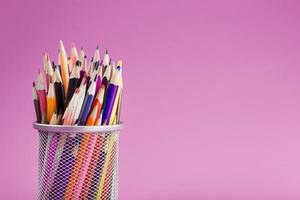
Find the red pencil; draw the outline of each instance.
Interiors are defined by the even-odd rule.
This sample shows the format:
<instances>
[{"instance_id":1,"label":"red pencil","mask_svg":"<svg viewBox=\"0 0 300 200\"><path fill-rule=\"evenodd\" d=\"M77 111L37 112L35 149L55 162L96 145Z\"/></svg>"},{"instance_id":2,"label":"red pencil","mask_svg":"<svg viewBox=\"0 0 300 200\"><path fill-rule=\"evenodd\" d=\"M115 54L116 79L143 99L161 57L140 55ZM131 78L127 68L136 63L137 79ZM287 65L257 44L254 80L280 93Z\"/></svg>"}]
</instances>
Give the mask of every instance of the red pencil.
<instances>
[{"instance_id":1,"label":"red pencil","mask_svg":"<svg viewBox=\"0 0 300 200\"><path fill-rule=\"evenodd\" d=\"M42 74L40 69L39 68L38 74L37 85L36 87L39 101L40 107L41 116L42 118L41 123L46 123L47 121L46 119L47 109L46 92L43 80Z\"/></svg>"}]
</instances>

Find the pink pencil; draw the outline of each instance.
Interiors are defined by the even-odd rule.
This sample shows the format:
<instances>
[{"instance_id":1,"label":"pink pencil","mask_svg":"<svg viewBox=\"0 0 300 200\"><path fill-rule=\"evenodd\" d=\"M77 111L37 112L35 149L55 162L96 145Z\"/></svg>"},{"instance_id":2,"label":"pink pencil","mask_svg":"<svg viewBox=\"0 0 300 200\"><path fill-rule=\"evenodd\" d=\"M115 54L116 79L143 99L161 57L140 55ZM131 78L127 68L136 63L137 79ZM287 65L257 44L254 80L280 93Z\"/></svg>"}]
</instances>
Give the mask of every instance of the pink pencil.
<instances>
[{"instance_id":1,"label":"pink pencil","mask_svg":"<svg viewBox=\"0 0 300 200\"><path fill-rule=\"evenodd\" d=\"M36 87L39 101L41 114L42 116L42 123L46 123L47 120L46 119L47 104L46 97L46 92L43 80L42 74L40 69L39 68L38 74L37 85Z\"/></svg>"}]
</instances>

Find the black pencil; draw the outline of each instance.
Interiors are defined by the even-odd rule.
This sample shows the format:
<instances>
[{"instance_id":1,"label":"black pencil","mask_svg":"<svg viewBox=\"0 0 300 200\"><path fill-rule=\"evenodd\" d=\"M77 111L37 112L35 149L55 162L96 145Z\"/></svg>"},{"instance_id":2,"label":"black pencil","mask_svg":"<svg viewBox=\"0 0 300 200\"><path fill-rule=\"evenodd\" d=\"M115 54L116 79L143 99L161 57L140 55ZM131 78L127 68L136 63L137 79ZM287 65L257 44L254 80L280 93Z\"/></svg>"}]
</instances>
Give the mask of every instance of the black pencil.
<instances>
[{"instance_id":1,"label":"black pencil","mask_svg":"<svg viewBox=\"0 0 300 200\"><path fill-rule=\"evenodd\" d=\"M57 106L57 113L64 113L65 108L65 104L64 89L62 84L62 80L58 67L55 67L54 74L54 82L55 94Z\"/></svg>"},{"instance_id":2,"label":"black pencil","mask_svg":"<svg viewBox=\"0 0 300 200\"><path fill-rule=\"evenodd\" d=\"M72 72L70 76L68 87L68 89L66 99L66 106L67 108L68 104L70 101L78 85L78 81L80 80L80 70L78 64L79 66L79 61L75 64L77 65L73 67Z\"/></svg>"},{"instance_id":3,"label":"black pencil","mask_svg":"<svg viewBox=\"0 0 300 200\"><path fill-rule=\"evenodd\" d=\"M41 123L42 119L40 110L40 106L39 104L37 92L35 86L35 82L33 82L33 89L32 87L33 91L33 98L35 110L37 123Z\"/></svg>"}]
</instances>

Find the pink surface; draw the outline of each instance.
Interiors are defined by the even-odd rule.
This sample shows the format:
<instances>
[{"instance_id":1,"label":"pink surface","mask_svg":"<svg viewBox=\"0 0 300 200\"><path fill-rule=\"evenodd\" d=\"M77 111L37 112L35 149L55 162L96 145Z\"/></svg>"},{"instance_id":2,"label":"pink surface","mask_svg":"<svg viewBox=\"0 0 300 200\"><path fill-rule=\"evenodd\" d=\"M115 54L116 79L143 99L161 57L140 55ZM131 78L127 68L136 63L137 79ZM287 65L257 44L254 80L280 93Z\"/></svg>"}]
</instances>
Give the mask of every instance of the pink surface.
<instances>
[{"instance_id":1,"label":"pink surface","mask_svg":"<svg viewBox=\"0 0 300 200\"><path fill-rule=\"evenodd\" d=\"M58 1L25 1L3 0L0 4L1 99L0 180L0 199L34 199L37 182L37 133L31 126L34 116L31 89L31 81L37 77L37 70L42 64L42 53L47 50L51 58L57 60L58 39L63 39L69 53L72 41L76 42L77 47L84 46L90 59L96 44L100 45L102 54L107 47L114 59L122 58L124 62L124 82L125 92L122 118L126 124L121 136L120 147L120 183L119 188L121 200L151 200L155 199L174 200L181 199L234 200L247 199L252 200L275 199L292 200L300 199L300 134L300 22L299 1L166 1L84 1L80 0Z\"/></svg>"}]
</instances>

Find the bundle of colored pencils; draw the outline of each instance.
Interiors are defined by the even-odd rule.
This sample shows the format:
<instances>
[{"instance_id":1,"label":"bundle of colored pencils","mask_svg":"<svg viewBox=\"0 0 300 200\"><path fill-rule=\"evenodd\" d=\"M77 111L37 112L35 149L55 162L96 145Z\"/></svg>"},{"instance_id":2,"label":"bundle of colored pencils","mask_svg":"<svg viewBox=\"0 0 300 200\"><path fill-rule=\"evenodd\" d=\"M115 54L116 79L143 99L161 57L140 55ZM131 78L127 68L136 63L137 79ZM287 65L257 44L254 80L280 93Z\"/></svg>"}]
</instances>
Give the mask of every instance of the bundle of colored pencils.
<instances>
[{"instance_id":1,"label":"bundle of colored pencils","mask_svg":"<svg viewBox=\"0 0 300 200\"><path fill-rule=\"evenodd\" d=\"M68 57L62 41L60 41L59 50L58 63L51 62L48 52L43 55L44 75L40 69L38 73L37 83L33 82L33 97L37 123L56 125L91 126L106 125L111 125L120 123L120 114L123 84L122 79L122 62L120 59L116 64L111 60L107 51L104 53L103 60L100 60L100 52L98 46L90 63L88 64L83 48L81 48L79 55L74 44L71 47L70 56ZM82 180L86 180L86 176L93 158L97 156L93 150L96 146L99 139L96 134L83 133L81 138L73 168L70 172L69 180L66 180L64 191L62 193L61 188L55 188L57 184L55 175L64 170L64 156L68 150L63 148L69 142L67 136L64 134L58 138L54 136L48 138L47 144L47 148L52 149L63 149L62 153L57 153L53 156L45 156L42 163L44 171L42 171L42 184L47 186L48 193L56 196L57 199L79 199L84 194L80 188L87 187ZM109 151L114 151L116 143L116 138L106 138ZM110 163L111 157L109 156L111 152L108 152L105 158L102 174L109 173L105 170ZM97 199L101 199L101 192L105 185L105 176L97 185L100 191L96 195ZM55 159L60 161L55 173L50 176L48 172L53 169ZM86 151L89 147L92 151Z\"/></svg>"},{"instance_id":2,"label":"bundle of colored pencils","mask_svg":"<svg viewBox=\"0 0 300 200\"><path fill-rule=\"evenodd\" d=\"M59 57L57 65L50 61L49 54L45 53L43 56L43 62L45 74L45 83L41 69L38 72L37 84L33 81L33 98L37 122L45 124L70 125L87 125L88 118L92 116L92 111L97 108L96 113L95 122L91 125L110 125L119 123L120 117L120 107L122 92L122 60L117 61L117 65L111 60L107 51L105 52L103 60L100 60L100 54L98 46L91 62L87 65L87 58L82 47L79 55L74 44L72 45L70 57L68 58L62 41L60 41L59 52Z\"/></svg>"}]
</instances>

